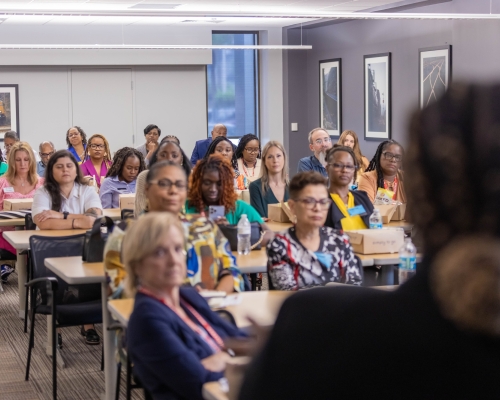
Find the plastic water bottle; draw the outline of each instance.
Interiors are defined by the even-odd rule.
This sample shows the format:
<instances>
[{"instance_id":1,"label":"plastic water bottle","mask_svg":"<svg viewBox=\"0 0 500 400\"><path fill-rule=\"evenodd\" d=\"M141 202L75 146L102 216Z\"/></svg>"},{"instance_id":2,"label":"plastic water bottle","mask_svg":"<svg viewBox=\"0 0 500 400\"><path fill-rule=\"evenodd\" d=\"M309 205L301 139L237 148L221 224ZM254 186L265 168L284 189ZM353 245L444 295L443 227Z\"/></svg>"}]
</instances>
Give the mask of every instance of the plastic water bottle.
<instances>
[{"instance_id":1,"label":"plastic water bottle","mask_svg":"<svg viewBox=\"0 0 500 400\"><path fill-rule=\"evenodd\" d=\"M399 253L400 262L399 265L399 284L402 284L416 274L416 248L409 237L405 239L405 244L400 248Z\"/></svg>"},{"instance_id":2,"label":"plastic water bottle","mask_svg":"<svg viewBox=\"0 0 500 400\"><path fill-rule=\"evenodd\" d=\"M375 208L369 219L369 228L372 229L381 229L383 228L382 219L380 212L377 208Z\"/></svg>"},{"instance_id":3,"label":"plastic water bottle","mask_svg":"<svg viewBox=\"0 0 500 400\"><path fill-rule=\"evenodd\" d=\"M251 226L246 214L242 214L237 226L237 246L238 254L245 254L243 255L249 254L251 246Z\"/></svg>"}]
</instances>

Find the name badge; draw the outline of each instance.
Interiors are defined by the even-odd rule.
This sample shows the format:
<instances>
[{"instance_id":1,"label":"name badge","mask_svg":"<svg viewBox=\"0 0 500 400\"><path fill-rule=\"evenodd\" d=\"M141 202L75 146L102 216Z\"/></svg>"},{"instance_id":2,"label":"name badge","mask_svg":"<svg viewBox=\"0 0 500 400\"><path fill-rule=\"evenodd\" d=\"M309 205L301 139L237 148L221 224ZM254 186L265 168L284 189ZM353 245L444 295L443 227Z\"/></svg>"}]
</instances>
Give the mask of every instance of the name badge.
<instances>
[{"instance_id":1,"label":"name badge","mask_svg":"<svg viewBox=\"0 0 500 400\"><path fill-rule=\"evenodd\" d=\"M360 205L350 208L347 210L349 215L350 216L352 217L358 215L366 215L366 211L364 207L361 205Z\"/></svg>"},{"instance_id":2,"label":"name badge","mask_svg":"<svg viewBox=\"0 0 500 400\"><path fill-rule=\"evenodd\" d=\"M4 193L14 193L14 188L12 187L6 187L3 189Z\"/></svg>"}]
</instances>

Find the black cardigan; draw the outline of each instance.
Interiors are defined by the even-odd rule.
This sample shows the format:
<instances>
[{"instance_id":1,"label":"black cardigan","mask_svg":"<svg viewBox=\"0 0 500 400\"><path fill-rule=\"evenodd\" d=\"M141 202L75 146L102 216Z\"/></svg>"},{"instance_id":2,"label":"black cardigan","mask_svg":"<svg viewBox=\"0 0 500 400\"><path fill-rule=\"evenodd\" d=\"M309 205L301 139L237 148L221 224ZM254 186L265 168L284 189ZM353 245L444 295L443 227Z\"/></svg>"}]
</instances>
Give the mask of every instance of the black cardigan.
<instances>
[{"instance_id":1,"label":"black cardigan","mask_svg":"<svg viewBox=\"0 0 500 400\"><path fill-rule=\"evenodd\" d=\"M442 316L430 290L427 275L424 270L394 292L349 286L317 288L298 292L285 301L266 346L249 367L239 396L239 400L296 399L366 399L370 398L391 399L500 399L500 339L462 331Z\"/></svg>"},{"instance_id":2,"label":"black cardigan","mask_svg":"<svg viewBox=\"0 0 500 400\"><path fill-rule=\"evenodd\" d=\"M374 209L373 205L367 195L365 191L350 191L354 197L354 201L355 205L362 205L366 211L366 215L362 216L362 218L368 229L369 226L369 219ZM330 206L325 224L327 226L336 229L342 229L341 222L340 222L344 217L337 205L332 201Z\"/></svg>"}]
</instances>

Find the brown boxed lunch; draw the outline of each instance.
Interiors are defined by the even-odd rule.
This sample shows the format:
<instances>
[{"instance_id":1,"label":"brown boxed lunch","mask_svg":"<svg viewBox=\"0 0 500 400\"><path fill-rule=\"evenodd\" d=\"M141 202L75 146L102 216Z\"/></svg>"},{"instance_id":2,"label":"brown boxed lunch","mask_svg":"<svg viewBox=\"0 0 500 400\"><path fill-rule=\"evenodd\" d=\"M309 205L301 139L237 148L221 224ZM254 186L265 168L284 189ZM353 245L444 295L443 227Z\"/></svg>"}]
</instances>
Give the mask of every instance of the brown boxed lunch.
<instances>
[{"instance_id":1,"label":"brown boxed lunch","mask_svg":"<svg viewBox=\"0 0 500 400\"><path fill-rule=\"evenodd\" d=\"M350 242L353 248L354 252L364 254L397 253L404 243L404 230L400 228L383 228L381 229L369 229L348 231L344 232L350 237Z\"/></svg>"},{"instance_id":2,"label":"brown boxed lunch","mask_svg":"<svg viewBox=\"0 0 500 400\"><path fill-rule=\"evenodd\" d=\"M129 209L134 210L135 208L135 194L131 193L132 194L123 194L119 195L119 199L120 209Z\"/></svg>"},{"instance_id":3,"label":"brown boxed lunch","mask_svg":"<svg viewBox=\"0 0 500 400\"><path fill-rule=\"evenodd\" d=\"M374 208L378 209L380 212L382 218L382 222L383 224L387 224L392 220L397 209L397 205L395 204L385 204L383 205L374 205Z\"/></svg>"},{"instance_id":4,"label":"brown boxed lunch","mask_svg":"<svg viewBox=\"0 0 500 400\"><path fill-rule=\"evenodd\" d=\"M29 210L31 210L32 206L33 200L32 198L29 198L25 199L5 199L3 202L3 207L5 211Z\"/></svg>"},{"instance_id":5,"label":"brown boxed lunch","mask_svg":"<svg viewBox=\"0 0 500 400\"><path fill-rule=\"evenodd\" d=\"M268 218L273 221L278 222L287 223L285 222L290 222L290 219L282 206L283 205L279 203L277 204L269 204L268 207Z\"/></svg>"}]
</instances>

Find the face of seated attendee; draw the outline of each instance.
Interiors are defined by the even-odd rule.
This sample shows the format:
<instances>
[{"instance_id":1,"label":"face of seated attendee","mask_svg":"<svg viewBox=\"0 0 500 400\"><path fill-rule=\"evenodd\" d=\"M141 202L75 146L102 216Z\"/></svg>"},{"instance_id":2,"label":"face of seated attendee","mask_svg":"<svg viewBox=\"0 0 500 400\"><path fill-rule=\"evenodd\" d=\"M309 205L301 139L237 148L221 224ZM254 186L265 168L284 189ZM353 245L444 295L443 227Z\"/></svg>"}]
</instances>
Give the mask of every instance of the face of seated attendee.
<instances>
[{"instance_id":1,"label":"face of seated attendee","mask_svg":"<svg viewBox=\"0 0 500 400\"><path fill-rule=\"evenodd\" d=\"M88 153L93 163L97 163L102 162L105 156L107 156L106 150L106 146L105 142L102 137L97 136L93 135L89 140L88 147Z\"/></svg>"},{"instance_id":2,"label":"face of seated attendee","mask_svg":"<svg viewBox=\"0 0 500 400\"><path fill-rule=\"evenodd\" d=\"M265 154L264 158L264 162L267 169L269 175L273 175L280 174L285 166L285 159L283 151L277 146L273 146L268 149L266 149L264 153Z\"/></svg>"},{"instance_id":3,"label":"face of seated attendee","mask_svg":"<svg viewBox=\"0 0 500 400\"><path fill-rule=\"evenodd\" d=\"M227 129L225 126L221 124L216 124L211 132L212 140L220 136L226 137L227 135Z\"/></svg>"},{"instance_id":4,"label":"face of seated attendee","mask_svg":"<svg viewBox=\"0 0 500 400\"><path fill-rule=\"evenodd\" d=\"M332 147L332 143L330 137L326 131L322 129L316 129L312 134L310 138L310 145L309 143L310 150L314 152L314 156L320 161L322 165L326 165L326 151Z\"/></svg>"},{"instance_id":5,"label":"face of seated attendee","mask_svg":"<svg viewBox=\"0 0 500 400\"><path fill-rule=\"evenodd\" d=\"M145 133L146 144L152 143L158 143L158 140L160 136L159 128L155 127L147 131L146 135Z\"/></svg>"},{"instance_id":6,"label":"face of seated attendee","mask_svg":"<svg viewBox=\"0 0 500 400\"><path fill-rule=\"evenodd\" d=\"M353 136L349 134L347 134L342 144L344 146L349 147L353 149L355 145L355 140Z\"/></svg>"},{"instance_id":7,"label":"face of seated attendee","mask_svg":"<svg viewBox=\"0 0 500 400\"><path fill-rule=\"evenodd\" d=\"M215 147L213 155L214 154L219 154L230 161L233 157L233 147L230 141L228 140L221 140Z\"/></svg>"},{"instance_id":8,"label":"face of seated attendee","mask_svg":"<svg viewBox=\"0 0 500 400\"><path fill-rule=\"evenodd\" d=\"M119 175L119 180L130 183L137 179L137 177L140 171L141 166L141 162L138 156L132 154L127 157L124 161L123 166Z\"/></svg>"},{"instance_id":9,"label":"face of seated attendee","mask_svg":"<svg viewBox=\"0 0 500 400\"><path fill-rule=\"evenodd\" d=\"M71 146L76 147L81 146L83 143L83 139L82 135L79 130L75 127L71 127L73 128L70 128L67 134L67 139L68 139Z\"/></svg>"},{"instance_id":10,"label":"face of seated attendee","mask_svg":"<svg viewBox=\"0 0 500 400\"><path fill-rule=\"evenodd\" d=\"M152 212L159 211L167 211L176 214L180 213L187 197L187 178L183 169L177 165L171 165L171 162L164 161L156 163L148 172L146 187L145 191L149 206L148 211Z\"/></svg>"},{"instance_id":11,"label":"face of seated attendee","mask_svg":"<svg viewBox=\"0 0 500 400\"><path fill-rule=\"evenodd\" d=\"M183 157L179 146L174 143L169 139L162 142L158 150L157 157L157 161L169 161L181 165L183 164Z\"/></svg>"},{"instance_id":12,"label":"face of seated attendee","mask_svg":"<svg viewBox=\"0 0 500 400\"><path fill-rule=\"evenodd\" d=\"M42 163L46 166L51 156L54 154L55 150L52 145L48 142L44 142L40 147L40 149L39 153Z\"/></svg>"},{"instance_id":13,"label":"face of seated attendee","mask_svg":"<svg viewBox=\"0 0 500 400\"><path fill-rule=\"evenodd\" d=\"M395 177L401 167L403 159L403 152L401 146L395 144L391 144L386 147L382 149L382 152L380 156L380 166L385 177Z\"/></svg>"},{"instance_id":14,"label":"face of seated attendee","mask_svg":"<svg viewBox=\"0 0 500 400\"><path fill-rule=\"evenodd\" d=\"M351 184L356 178L356 173L358 166L352 151L346 149L342 151L342 148L335 148L327 153L328 160L327 169L330 185L330 192L340 194L339 191L342 192L342 195L346 196L350 188Z\"/></svg>"},{"instance_id":15,"label":"face of seated attendee","mask_svg":"<svg viewBox=\"0 0 500 400\"><path fill-rule=\"evenodd\" d=\"M7 158L9 154L11 149L13 146L18 140L15 139L10 137L5 137L4 140L4 146L6 153Z\"/></svg>"},{"instance_id":16,"label":"face of seated attendee","mask_svg":"<svg viewBox=\"0 0 500 400\"><path fill-rule=\"evenodd\" d=\"M70 185L72 187L74 183L77 176L77 171L78 165L76 165L72 159L68 157L61 157L56 159L52 169L51 173L49 173L48 178L52 175L54 181L60 186L66 186Z\"/></svg>"}]
</instances>

